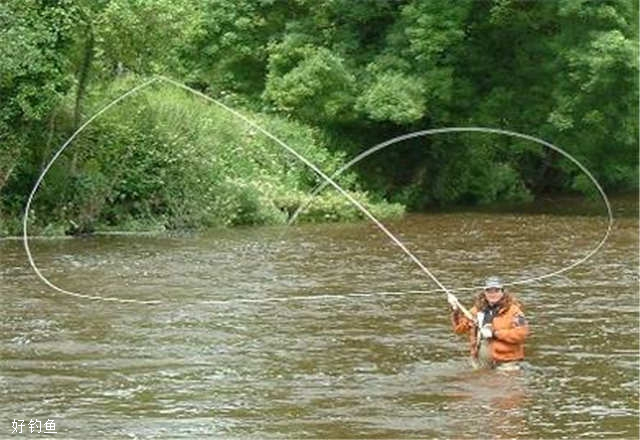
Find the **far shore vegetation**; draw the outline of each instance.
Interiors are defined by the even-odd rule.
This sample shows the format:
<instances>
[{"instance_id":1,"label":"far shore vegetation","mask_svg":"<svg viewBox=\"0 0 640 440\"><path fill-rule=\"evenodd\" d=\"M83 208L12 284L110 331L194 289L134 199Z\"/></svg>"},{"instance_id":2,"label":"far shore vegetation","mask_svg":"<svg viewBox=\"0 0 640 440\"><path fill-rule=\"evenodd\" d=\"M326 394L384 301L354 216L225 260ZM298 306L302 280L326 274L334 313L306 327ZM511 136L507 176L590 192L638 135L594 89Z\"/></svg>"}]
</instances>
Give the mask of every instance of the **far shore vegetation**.
<instances>
[{"instance_id":1,"label":"far shore vegetation","mask_svg":"<svg viewBox=\"0 0 640 440\"><path fill-rule=\"evenodd\" d=\"M473 126L497 128L535 136L561 147L588 168L608 194L632 194L637 206L638 177L638 8L626 0L594 2L431 0L386 1L374 0L264 1L242 0L60 0L6 0L0 4L0 237L21 235L25 202L44 166L76 129L112 100L157 74L169 76L235 109L295 149L329 175L365 149L402 134L430 128ZM285 224L296 210L309 202L312 190L323 180L271 139L224 110L184 90L159 82L119 103L82 131L47 174L30 211L30 234L52 236L85 234L100 231L188 231L227 226ZM550 149L522 139L487 133L451 133L413 139L376 153L339 177L337 182L380 219L396 218L406 213L464 209L503 209L543 206L546 199L569 197L599 202L593 183L572 163ZM357 221L364 217L342 194L326 187L299 217L298 222Z\"/></svg>"}]
</instances>

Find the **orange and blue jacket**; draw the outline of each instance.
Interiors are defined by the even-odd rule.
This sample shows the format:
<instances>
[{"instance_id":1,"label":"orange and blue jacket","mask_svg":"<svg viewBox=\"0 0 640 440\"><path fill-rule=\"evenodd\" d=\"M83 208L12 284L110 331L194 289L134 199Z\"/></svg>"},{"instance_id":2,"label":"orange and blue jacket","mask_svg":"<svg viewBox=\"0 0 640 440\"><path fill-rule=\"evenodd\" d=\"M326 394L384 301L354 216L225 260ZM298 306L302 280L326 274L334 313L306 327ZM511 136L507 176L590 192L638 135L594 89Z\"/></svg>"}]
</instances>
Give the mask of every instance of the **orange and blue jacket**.
<instances>
[{"instance_id":1,"label":"orange and blue jacket","mask_svg":"<svg viewBox=\"0 0 640 440\"><path fill-rule=\"evenodd\" d=\"M529 333L528 325L525 317L519 306L515 304L511 304L508 308L501 307L492 322L494 337L489 340L490 351L494 362L500 362L515 361L524 359L524 342ZM477 336L477 328L475 323L463 315L458 310L452 314L452 323L455 334L469 333L470 350L473 358L477 358L478 353ZM478 310L475 305L470 311L473 316L477 316Z\"/></svg>"}]
</instances>

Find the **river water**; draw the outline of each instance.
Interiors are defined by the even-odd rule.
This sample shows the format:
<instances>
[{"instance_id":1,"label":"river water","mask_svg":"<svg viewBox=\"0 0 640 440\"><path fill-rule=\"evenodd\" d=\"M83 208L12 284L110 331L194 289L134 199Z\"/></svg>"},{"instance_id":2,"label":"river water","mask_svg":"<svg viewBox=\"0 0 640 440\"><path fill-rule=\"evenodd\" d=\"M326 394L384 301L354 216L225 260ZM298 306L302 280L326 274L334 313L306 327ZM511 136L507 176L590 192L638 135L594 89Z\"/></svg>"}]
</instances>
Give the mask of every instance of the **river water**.
<instances>
[{"instance_id":1,"label":"river water","mask_svg":"<svg viewBox=\"0 0 640 440\"><path fill-rule=\"evenodd\" d=\"M24 420L24 433L31 419L54 420L57 434L64 438L469 438L639 438L638 219L634 214L617 217L609 241L591 260L558 277L511 288L522 302L532 330L527 343L527 370L520 372L473 371L469 364L466 339L451 332L445 294L371 224L319 225L284 228L244 228L174 236L101 236L88 238L31 240L34 259L46 277L66 290L106 297L161 301L155 305L88 300L57 293L39 281L31 270L19 240L0 241L1 353L0 438L18 438L12 428L13 419ZM593 248L606 230L606 219L601 216L474 212L411 215L388 225L448 289L476 286L487 274L500 274L509 281L542 275L568 265ZM473 292L458 291L461 302L471 305Z\"/></svg>"}]
</instances>

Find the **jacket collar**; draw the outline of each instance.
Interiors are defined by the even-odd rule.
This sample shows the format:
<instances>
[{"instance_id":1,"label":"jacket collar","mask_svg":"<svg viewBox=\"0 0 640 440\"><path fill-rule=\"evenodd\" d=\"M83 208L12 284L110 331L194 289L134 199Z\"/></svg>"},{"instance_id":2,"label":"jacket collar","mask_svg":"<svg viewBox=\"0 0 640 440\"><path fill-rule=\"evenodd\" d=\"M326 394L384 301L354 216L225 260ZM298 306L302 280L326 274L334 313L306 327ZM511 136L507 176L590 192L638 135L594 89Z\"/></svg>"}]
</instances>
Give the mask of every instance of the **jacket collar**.
<instances>
[{"instance_id":1,"label":"jacket collar","mask_svg":"<svg viewBox=\"0 0 640 440\"><path fill-rule=\"evenodd\" d=\"M500 315L506 312L507 311L507 307L505 303L504 296L500 301L492 306L493 305L489 305L488 304L484 311L491 310L495 310L495 312L494 316L496 315Z\"/></svg>"}]
</instances>

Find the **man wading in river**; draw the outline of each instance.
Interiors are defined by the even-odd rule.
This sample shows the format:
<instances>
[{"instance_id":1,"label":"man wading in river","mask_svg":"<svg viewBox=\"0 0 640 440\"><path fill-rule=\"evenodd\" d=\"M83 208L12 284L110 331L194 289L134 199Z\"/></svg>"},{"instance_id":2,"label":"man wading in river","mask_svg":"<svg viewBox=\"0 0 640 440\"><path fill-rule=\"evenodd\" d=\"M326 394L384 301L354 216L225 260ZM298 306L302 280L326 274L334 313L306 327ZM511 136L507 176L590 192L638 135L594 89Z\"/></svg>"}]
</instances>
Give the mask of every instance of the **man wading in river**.
<instances>
[{"instance_id":1,"label":"man wading in river","mask_svg":"<svg viewBox=\"0 0 640 440\"><path fill-rule=\"evenodd\" d=\"M499 277L490 277L485 281L484 290L478 295L470 312L477 319L477 324L463 315L454 296L450 295L447 299L453 310L452 321L454 332L458 334L469 333L471 355L475 365L484 368L496 368L501 370L520 369L520 363L524 358L524 342L529 332L527 321L516 300L510 292L505 291L502 281Z\"/></svg>"}]
</instances>

